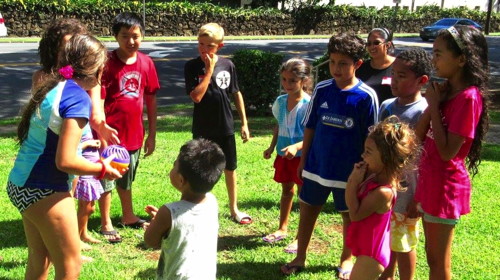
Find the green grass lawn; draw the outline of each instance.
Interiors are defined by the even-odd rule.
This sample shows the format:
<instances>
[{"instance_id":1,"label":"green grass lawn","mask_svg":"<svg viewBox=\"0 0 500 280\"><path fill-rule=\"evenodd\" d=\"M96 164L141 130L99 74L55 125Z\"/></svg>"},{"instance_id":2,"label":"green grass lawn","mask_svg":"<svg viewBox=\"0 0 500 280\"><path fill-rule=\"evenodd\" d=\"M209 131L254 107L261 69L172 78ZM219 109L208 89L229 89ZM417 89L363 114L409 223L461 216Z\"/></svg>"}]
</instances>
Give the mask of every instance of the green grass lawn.
<instances>
[{"instance_id":1,"label":"green grass lawn","mask_svg":"<svg viewBox=\"0 0 500 280\"><path fill-rule=\"evenodd\" d=\"M271 141L271 128L275 122L270 118L254 118L249 118L252 139L247 143L237 142L239 165L238 164L239 208L253 216L255 223L243 227L231 221L228 214L227 195L223 178L213 190L219 201L220 211L220 226L218 248L218 266L217 279L247 280L252 279L284 279L278 269L282 265L294 257L282 251L291 238L275 245L266 244L260 239L263 235L276 229L279 215L279 202L281 187L272 180L273 171L272 160L264 160L261 155ZM453 248L453 279L500 279L500 270L497 264L497 256L500 245L499 219L500 167L500 145L485 145L480 172L473 180L472 213L463 217L457 227ZM161 108L162 112L173 112L175 116L164 116L158 122L157 151L150 157L142 159L134 186L134 206L137 213L146 218L143 208L148 204L159 205L179 199L180 195L168 182L168 173L181 145L190 138L191 117L180 114L185 111L184 106ZM94 245L92 249L84 254L96 260L83 266L80 279L154 279L159 251L143 248L143 230L119 229L124 241L116 245L105 243ZM289 279L334 279L333 269L337 264L341 248L341 218L333 209L331 201L329 201L320 217L311 243L306 271ZM27 256L27 249L20 215L10 202L5 191L0 191L0 279L23 279ZM17 147L12 133L0 136L0 182L5 185L17 151ZM421 236L418 253L417 279L426 279L428 271ZM111 214L115 223L119 222L120 210L118 197L114 192ZM96 237L99 230L99 212L92 216L89 227ZM291 234L296 233L298 221L298 204L291 215Z\"/></svg>"}]
</instances>

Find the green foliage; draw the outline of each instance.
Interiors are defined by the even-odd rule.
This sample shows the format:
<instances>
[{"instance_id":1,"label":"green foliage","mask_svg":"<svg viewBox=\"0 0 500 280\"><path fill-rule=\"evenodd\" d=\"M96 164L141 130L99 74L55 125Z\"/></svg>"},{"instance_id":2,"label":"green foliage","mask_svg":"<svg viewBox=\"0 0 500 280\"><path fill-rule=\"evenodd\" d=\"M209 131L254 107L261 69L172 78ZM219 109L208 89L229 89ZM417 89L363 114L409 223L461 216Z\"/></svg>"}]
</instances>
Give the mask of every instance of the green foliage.
<instances>
[{"instance_id":1,"label":"green foliage","mask_svg":"<svg viewBox=\"0 0 500 280\"><path fill-rule=\"evenodd\" d=\"M256 50L238 50L234 52L232 60L236 67L238 75L238 81L240 89L244 95L246 108L249 113L254 113L258 115L269 113L269 107L278 95L280 86L279 81L279 71L284 55L266 51Z\"/></svg>"},{"instance_id":2,"label":"green foliage","mask_svg":"<svg viewBox=\"0 0 500 280\"><path fill-rule=\"evenodd\" d=\"M326 52L324 55L314 61L313 61L312 65L314 68L314 73L315 84L318 82L332 78L331 73L330 75L328 63L324 63L329 60L329 56Z\"/></svg>"}]
</instances>

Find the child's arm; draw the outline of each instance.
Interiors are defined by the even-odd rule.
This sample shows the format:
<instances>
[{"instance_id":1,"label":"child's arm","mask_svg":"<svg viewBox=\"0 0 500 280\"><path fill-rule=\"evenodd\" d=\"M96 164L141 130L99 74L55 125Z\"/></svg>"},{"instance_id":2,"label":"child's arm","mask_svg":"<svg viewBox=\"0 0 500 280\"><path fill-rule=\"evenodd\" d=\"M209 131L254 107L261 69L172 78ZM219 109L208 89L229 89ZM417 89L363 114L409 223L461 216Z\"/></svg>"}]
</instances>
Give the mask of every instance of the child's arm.
<instances>
[{"instance_id":1,"label":"child's arm","mask_svg":"<svg viewBox=\"0 0 500 280\"><path fill-rule=\"evenodd\" d=\"M366 163L360 162L355 164L352 172L348 179L345 195L346 203L348 207L351 221L360 221L375 212L385 212L389 210L393 194L392 190L389 188L377 188L371 191L363 200L359 201L357 195L360 185L364 180L367 169Z\"/></svg>"},{"instance_id":2,"label":"child's arm","mask_svg":"<svg viewBox=\"0 0 500 280\"><path fill-rule=\"evenodd\" d=\"M428 107L420 116L415 128L415 132L418 139L422 142L424 141L427 133L430 127L430 125L431 117L429 112Z\"/></svg>"},{"instance_id":3,"label":"child's arm","mask_svg":"<svg viewBox=\"0 0 500 280\"><path fill-rule=\"evenodd\" d=\"M172 219L170 210L164 205L158 209L156 215L152 219L149 225L146 229L144 235L144 239L145 243L148 247L156 249L161 248L161 242L164 237L168 236L171 226L171 219Z\"/></svg>"},{"instance_id":4,"label":"child's arm","mask_svg":"<svg viewBox=\"0 0 500 280\"><path fill-rule=\"evenodd\" d=\"M297 169L297 174L299 178L302 178L302 172L305 165L305 164L310 146L314 137L315 130L307 127L304 130L304 137L302 143L302 154L299 165Z\"/></svg>"},{"instance_id":5,"label":"child's arm","mask_svg":"<svg viewBox=\"0 0 500 280\"><path fill-rule=\"evenodd\" d=\"M301 150L303 146L303 141L301 141L294 144L288 146L282 149L281 151L284 152L284 157L288 159L292 159L296 156L297 152Z\"/></svg>"},{"instance_id":6,"label":"child's arm","mask_svg":"<svg viewBox=\"0 0 500 280\"><path fill-rule=\"evenodd\" d=\"M245 109L243 97L240 91L234 93L234 102L240 118L242 126L241 127L241 137L244 143L248 141L250 136L248 126Z\"/></svg>"},{"instance_id":7,"label":"child's arm","mask_svg":"<svg viewBox=\"0 0 500 280\"><path fill-rule=\"evenodd\" d=\"M430 115L432 127L433 137L442 160L446 161L450 160L456 156L465 140L465 138L456 134L451 133L446 130L443 125L441 113L439 107L443 95L446 95L447 90L445 85L441 85L434 81L426 91L426 97L428 104L428 108Z\"/></svg>"},{"instance_id":8,"label":"child's arm","mask_svg":"<svg viewBox=\"0 0 500 280\"><path fill-rule=\"evenodd\" d=\"M215 65L218 60L218 57L215 53L211 56L207 54L206 53L205 57L201 57L203 61L205 64L205 74L201 82L190 92L190 96L193 102L198 103L201 101L205 94L210 83L211 77L213 73L215 66Z\"/></svg>"},{"instance_id":9,"label":"child's arm","mask_svg":"<svg viewBox=\"0 0 500 280\"><path fill-rule=\"evenodd\" d=\"M111 156L99 163L94 163L87 160L81 156L77 155L77 150L80 143L82 132L84 127L87 123L87 120L83 118L64 118L62 124L55 157L55 163L58 169L68 174L83 175L92 175L96 177L101 177L109 180L113 180L122 177L118 171L110 166L109 162L115 158Z\"/></svg>"},{"instance_id":10,"label":"child's arm","mask_svg":"<svg viewBox=\"0 0 500 280\"><path fill-rule=\"evenodd\" d=\"M144 153L145 151L144 158L150 155L154 152L156 143L156 137L157 115L157 105L156 94L148 94L143 96L146 104L148 123L148 135L144 144Z\"/></svg>"},{"instance_id":11,"label":"child's arm","mask_svg":"<svg viewBox=\"0 0 500 280\"><path fill-rule=\"evenodd\" d=\"M90 123L91 126L97 133L106 146L109 144L119 144L118 131L107 125L105 120L104 105L103 99L101 99L101 85L97 85L88 92L91 98L92 104L91 116Z\"/></svg>"},{"instance_id":12,"label":"child's arm","mask_svg":"<svg viewBox=\"0 0 500 280\"><path fill-rule=\"evenodd\" d=\"M271 145L264 151L263 156L265 159L269 159L271 156L276 146L277 143L278 131L279 128L277 123L273 129Z\"/></svg>"}]
</instances>

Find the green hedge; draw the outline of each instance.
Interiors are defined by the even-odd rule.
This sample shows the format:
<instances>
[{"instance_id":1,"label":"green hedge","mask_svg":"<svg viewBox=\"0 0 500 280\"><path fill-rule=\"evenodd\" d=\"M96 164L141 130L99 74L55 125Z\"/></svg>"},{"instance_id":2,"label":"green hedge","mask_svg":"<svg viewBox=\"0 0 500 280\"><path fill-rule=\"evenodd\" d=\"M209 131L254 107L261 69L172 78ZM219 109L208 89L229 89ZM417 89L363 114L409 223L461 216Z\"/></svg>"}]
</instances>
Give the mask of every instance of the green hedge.
<instances>
[{"instance_id":1,"label":"green hedge","mask_svg":"<svg viewBox=\"0 0 500 280\"><path fill-rule=\"evenodd\" d=\"M238 82L240 89L244 96L245 105L249 115L265 115L270 113L270 106L280 93L280 80L279 69L284 58L284 54L277 54L272 52L257 50L236 50L233 55L232 60L235 65L238 76Z\"/></svg>"},{"instance_id":2,"label":"green hedge","mask_svg":"<svg viewBox=\"0 0 500 280\"><path fill-rule=\"evenodd\" d=\"M172 1L148 0L146 4L146 13L151 15L161 12L177 14L206 15L206 14L244 17L278 15L283 14L292 16L297 24L311 26L326 18L340 19L345 18L352 18L362 21L370 21L376 24L396 20L410 21L417 19L429 19L433 21L445 17L465 17L484 23L486 16L486 12L469 9L465 7L446 9L442 9L435 5L425 6L414 12L402 9L395 10L391 7L383 8L379 10L368 7L357 7L349 5L302 5L291 11L283 11L273 8L267 8L247 9L218 6L211 3L192 3L185 1ZM0 0L0 9L5 5L14 5L19 4L28 11L38 12L47 10L60 13L80 12L96 12L105 10L132 11L140 12L142 8L142 1L94 0ZM495 20L500 19L500 14L494 12L491 17Z\"/></svg>"}]
</instances>

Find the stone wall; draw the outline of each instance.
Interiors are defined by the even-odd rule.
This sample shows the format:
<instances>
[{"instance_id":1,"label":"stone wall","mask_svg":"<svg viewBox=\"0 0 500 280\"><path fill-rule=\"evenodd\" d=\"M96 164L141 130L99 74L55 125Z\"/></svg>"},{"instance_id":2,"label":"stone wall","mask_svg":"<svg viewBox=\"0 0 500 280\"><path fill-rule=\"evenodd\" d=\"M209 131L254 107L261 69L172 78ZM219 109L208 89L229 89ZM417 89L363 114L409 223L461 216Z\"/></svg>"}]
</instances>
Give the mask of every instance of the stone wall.
<instances>
[{"instance_id":1,"label":"stone wall","mask_svg":"<svg viewBox=\"0 0 500 280\"><path fill-rule=\"evenodd\" d=\"M334 18L325 14L321 14L315 17L304 19L294 18L293 14L278 14L262 16L255 15L251 16L229 16L209 14L173 14L165 12L146 15L146 36L192 36L196 34L199 27L208 22L218 22L224 27L227 35L281 35L304 34L331 34L339 32L353 31L359 33L366 33L374 27L385 26L397 32L418 32L420 28L436 20L431 18L407 21L402 20L395 23L389 19L376 21L372 19L351 17L341 18ZM0 8L7 27L9 36L27 37L40 35L46 25L50 23L54 18L71 17L79 19L86 24L92 33L99 36L112 36L110 24L115 16L122 11L110 10L92 14L88 13L68 12L64 14L48 9L32 12L6 5ZM491 26L491 32L500 32L500 20L495 18ZM484 25L484 21L478 20L478 22Z\"/></svg>"}]
</instances>

